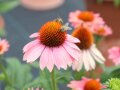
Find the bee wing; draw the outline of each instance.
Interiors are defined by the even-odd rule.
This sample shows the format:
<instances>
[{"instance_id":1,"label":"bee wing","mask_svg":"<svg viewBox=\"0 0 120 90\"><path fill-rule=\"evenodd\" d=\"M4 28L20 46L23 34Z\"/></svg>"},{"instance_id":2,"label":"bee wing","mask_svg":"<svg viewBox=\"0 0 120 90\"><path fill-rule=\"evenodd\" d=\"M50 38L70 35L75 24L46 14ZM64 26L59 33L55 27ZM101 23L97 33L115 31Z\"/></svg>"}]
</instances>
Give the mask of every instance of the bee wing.
<instances>
[{"instance_id":1,"label":"bee wing","mask_svg":"<svg viewBox=\"0 0 120 90\"><path fill-rule=\"evenodd\" d=\"M65 26L67 30L73 30L71 29L73 28L69 27L69 23L67 23L63 26Z\"/></svg>"}]
</instances>

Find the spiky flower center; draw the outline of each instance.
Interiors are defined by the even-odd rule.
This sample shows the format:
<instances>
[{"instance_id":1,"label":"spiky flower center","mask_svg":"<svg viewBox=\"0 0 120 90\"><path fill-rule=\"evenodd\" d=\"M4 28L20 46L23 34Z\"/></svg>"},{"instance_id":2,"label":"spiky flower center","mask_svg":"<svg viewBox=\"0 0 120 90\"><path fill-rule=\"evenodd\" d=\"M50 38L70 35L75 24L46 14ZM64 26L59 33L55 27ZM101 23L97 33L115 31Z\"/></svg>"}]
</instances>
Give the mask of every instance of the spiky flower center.
<instances>
[{"instance_id":1,"label":"spiky flower center","mask_svg":"<svg viewBox=\"0 0 120 90\"><path fill-rule=\"evenodd\" d=\"M119 86L120 82L120 79L116 78L111 78L113 79L109 80L109 86L110 90L119 90L120 88L120 84Z\"/></svg>"},{"instance_id":2,"label":"spiky flower center","mask_svg":"<svg viewBox=\"0 0 120 90\"><path fill-rule=\"evenodd\" d=\"M94 17L94 16L93 12L85 11L84 11L80 13L78 17L80 19L86 22L93 21Z\"/></svg>"},{"instance_id":3,"label":"spiky flower center","mask_svg":"<svg viewBox=\"0 0 120 90\"><path fill-rule=\"evenodd\" d=\"M0 51L2 51L3 47L4 46L0 45Z\"/></svg>"},{"instance_id":4,"label":"spiky flower center","mask_svg":"<svg viewBox=\"0 0 120 90\"><path fill-rule=\"evenodd\" d=\"M94 80L91 80L87 82L84 87L84 90L101 90L100 87L101 89L100 83L98 81Z\"/></svg>"},{"instance_id":5,"label":"spiky flower center","mask_svg":"<svg viewBox=\"0 0 120 90\"><path fill-rule=\"evenodd\" d=\"M50 21L46 23L45 23L41 28L39 31L40 35L40 39L41 43L42 43L47 46L52 47L59 46L63 44L66 38L66 32L63 32L61 31L62 23L57 21Z\"/></svg>"},{"instance_id":6,"label":"spiky flower center","mask_svg":"<svg viewBox=\"0 0 120 90\"><path fill-rule=\"evenodd\" d=\"M85 28L82 26L78 28L74 30L75 31L71 34L75 37L78 38L81 42L82 43L77 43L77 46L81 49L89 49L93 43L94 40L93 37L92 33L86 28Z\"/></svg>"}]
</instances>

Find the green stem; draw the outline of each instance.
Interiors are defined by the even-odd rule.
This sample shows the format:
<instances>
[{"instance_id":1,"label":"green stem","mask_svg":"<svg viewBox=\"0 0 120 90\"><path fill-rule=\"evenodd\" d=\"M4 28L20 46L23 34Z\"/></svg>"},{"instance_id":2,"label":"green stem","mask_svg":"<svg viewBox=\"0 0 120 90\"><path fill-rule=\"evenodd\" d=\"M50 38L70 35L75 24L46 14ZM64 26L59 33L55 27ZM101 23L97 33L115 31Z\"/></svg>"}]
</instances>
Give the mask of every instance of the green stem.
<instances>
[{"instance_id":1,"label":"green stem","mask_svg":"<svg viewBox=\"0 0 120 90\"><path fill-rule=\"evenodd\" d=\"M55 73L54 68L51 73L51 77L52 81L53 90L57 90L57 84L55 78Z\"/></svg>"},{"instance_id":2,"label":"green stem","mask_svg":"<svg viewBox=\"0 0 120 90\"><path fill-rule=\"evenodd\" d=\"M10 80L8 76L4 67L1 63L0 65L0 69L3 73L5 75L6 83L9 83L7 84L11 85Z\"/></svg>"}]
</instances>

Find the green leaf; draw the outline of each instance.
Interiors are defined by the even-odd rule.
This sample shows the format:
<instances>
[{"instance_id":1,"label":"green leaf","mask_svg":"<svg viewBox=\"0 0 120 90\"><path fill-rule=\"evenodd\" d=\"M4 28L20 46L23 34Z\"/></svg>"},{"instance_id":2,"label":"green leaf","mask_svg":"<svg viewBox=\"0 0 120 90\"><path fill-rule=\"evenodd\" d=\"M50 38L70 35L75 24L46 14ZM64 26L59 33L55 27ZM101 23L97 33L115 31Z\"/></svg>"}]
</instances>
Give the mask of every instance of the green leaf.
<instances>
[{"instance_id":1,"label":"green leaf","mask_svg":"<svg viewBox=\"0 0 120 90\"><path fill-rule=\"evenodd\" d=\"M58 83L60 83L64 84L62 83L66 84L73 79L72 74L72 73L69 69L67 70L58 70L60 71L57 70L55 71L56 75L56 79Z\"/></svg>"},{"instance_id":2,"label":"green leaf","mask_svg":"<svg viewBox=\"0 0 120 90\"><path fill-rule=\"evenodd\" d=\"M5 90L17 90L9 86L7 86L6 85Z\"/></svg>"},{"instance_id":3,"label":"green leaf","mask_svg":"<svg viewBox=\"0 0 120 90\"><path fill-rule=\"evenodd\" d=\"M4 80L5 78L4 74L2 73L0 73L0 80Z\"/></svg>"},{"instance_id":4,"label":"green leaf","mask_svg":"<svg viewBox=\"0 0 120 90\"><path fill-rule=\"evenodd\" d=\"M103 68L103 73L101 75L101 80L102 82L106 82L107 80L111 78L111 73L115 70L120 68L120 66L108 67L107 67L103 65L100 66Z\"/></svg>"},{"instance_id":5,"label":"green leaf","mask_svg":"<svg viewBox=\"0 0 120 90\"><path fill-rule=\"evenodd\" d=\"M117 7L119 7L120 5L120 0L112 0L114 1L114 5Z\"/></svg>"},{"instance_id":6,"label":"green leaf","mask_svg":"<svg viewBox=\"0 0 120 90\"><path fill-rule=\"evenodd\" d=\"M21 64L19 60L16 58L7 58L6 62L7 64L7 73L11 80L11 82L13 86L14 87L18 89L18 90L22 90L22 89L26 83L28 83L32 80L31 67L29 65L25 64Z\"/></svg>"},{"instance_id":7,"label":"green leaf","mask_svg":"<svg viewBox=\"0 0 120 90\"><path fill-rule=\"evenodd\" d=\"M4 29L0 29L0 37L2 37L6 36L6 33Z\"/></svg>"},{"instance_id":8,"label":"green leaf","mask_svg":"<svg viewBox=\"0 0 120 90\"><path fill-rule=\"evenodd\" d=\"M44 71L41 71L39 76L37 77L36 78L36 79L25 85L24 89L27 90L27 88L35 87L34 88L40 87L38 88L44 88L44 90L52 90L51 81L51 79L49 71L45 69Z\"/></svg>"},{"instance_id":9,"label":"green leaf","mask_svg":"<svg viewBox=\"0 0 120 90\"><path fill-rule=\"evenodd\" d=\"M19 2L19 0L13 0L9 1L1 1L0 4L0 13L4 13L7 12L17 6L18 6Z\"/></svg>"}]
</instances>

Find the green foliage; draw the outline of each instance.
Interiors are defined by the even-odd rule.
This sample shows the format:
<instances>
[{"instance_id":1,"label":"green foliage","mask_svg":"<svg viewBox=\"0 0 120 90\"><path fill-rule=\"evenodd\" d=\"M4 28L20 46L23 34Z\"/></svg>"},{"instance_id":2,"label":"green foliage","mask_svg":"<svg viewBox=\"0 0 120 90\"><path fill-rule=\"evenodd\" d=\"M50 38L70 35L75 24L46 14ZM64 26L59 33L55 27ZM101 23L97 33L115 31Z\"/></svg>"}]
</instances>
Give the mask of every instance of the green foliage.
<instances>
[{"instance_id":1,"label":"green foliage","mask_svg":"<svg viewBox=\"0 0 120 90\"><path fill-rule=\"evenodd\" d=\"M17 90L9 86L7 86L6 85L5 90Z\"/></svg>"},{"instance_id":2,"label":"green foliage","mask_svg":"<svg viewBox=\"0 0 120 90\"><path fill-rule=\"evenodd\" d=\"M103 65L100 66L103 68L103 73L101 75L101 80L102 82L106 82L108 79L112 78L113 74L112 75L111 73L118 69L120 69L120 66L111 67L107 67ZM118 75L116 74L114 74L114 75Z\"/></svg>"},{"instance_id":3,"label":"green foliage","mask_svg":"<svg viewBox=\"0 0 120 90\"><path fill-rule=\"evenodd\" d=\"M120 6L120 0L113 0L115 6L118 7Z\"/></svg>"},{"instance_id":4,"label":"green foliage","mask_svg":"<svg viewBox=\"0 0 120 90\"><path fill-rule=\"evenodd\" d=\"M26 83L30 82L32 80L31 67L29 65L25 64L21 64L19 60L16 58L7 58L6 62L7 68L6 68L8 76L9 76L12 86L13 87L18 90L22 90L22 89Z\"/></svg>"},{"instance_id":5,"label":"green foliage","mask_svg":"<svg viewBox=\"0 0 120 90\"><path fill-rule=\"evenodd\" d=\"M27 90L28 87L31 87L29 88L34 87L36 88L37 87L44 88L44 90L52 90L52 85L51 76L50 72L46 69L44 71L40 71L40 75L37 77L35 78L37 79L35 79L31 82L25 85L24 90ZM61 83L64 84L62 83L66 84L72 79L73 79L71 72L68 70L64 71L64 70L59 71L61 70L57 71L59 70L55 70L55 79L57 83Z\"/></svg>"},{"instance_id":6,"label":"green foliage","mask_svg":"<svg viewBox=\"0 0 120 90\"><path fill-rule=\"evenodd\" d=\"M115 78L120 78L120 68L114 70L110 73L110 77Z\"/></svg>"},{"instance_id":7,"label":"green foliage","mask_svg":"<svg viewBox=\"0 0 120 90\"><path fill-rule=\"evenodd\" d=\"M2 73L0 73L0 81L1 81L5 79L5 75Z\"/></svg>"},{"instance_id":8,"label":"green foliage","mask_svg":"<svg viewBox=\"0 0 120 90\"><path fill-rule=\"evenodd\" d=\"M0 13L4 13L7 12L17 6L18 6L19 2L19 0L6 0L8 1L2 0L4 1L0 1Z\"/></svg>"},{"instance_id":9,"label":"green foliage","mask_svg":"<svg viewBox=\"0 0 120 90\"><path fill-rule=\"evenodd\" d=\"M6 36L6 33L4 29L0 29L0 37L2 37Z\"/></svg>"}]
</instances>

